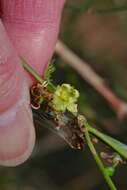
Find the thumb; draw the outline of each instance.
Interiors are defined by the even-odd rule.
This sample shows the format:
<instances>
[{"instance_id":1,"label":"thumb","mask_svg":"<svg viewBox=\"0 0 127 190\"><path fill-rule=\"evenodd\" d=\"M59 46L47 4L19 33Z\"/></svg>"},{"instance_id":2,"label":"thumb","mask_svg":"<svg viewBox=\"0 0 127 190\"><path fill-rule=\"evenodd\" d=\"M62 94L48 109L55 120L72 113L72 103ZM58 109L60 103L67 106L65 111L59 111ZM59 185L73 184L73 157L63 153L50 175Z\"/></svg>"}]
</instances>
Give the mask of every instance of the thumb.
<instances>
[{"instance_id":1,"label":"thumb","mask_svg":"<svg viewBox=\"0 0 127 190\"><path fill-rule=\"evenodd\" d=\"M20 66L18 58L11 45L1 21L0 22L0 165L10 166L14 166L19 164L23 162L28 158L32 151L35 141L35 134L33 125L32 116L29 105L29 95L28 86L25 79L22 68Z\"/></svg>"},{"instance_id":2,"label":"thumb","mask_svg":"<svg viewBox=\"0 0 127 190\"><path fill-rule=\"evenodd\" d=\"M29 63L37 70L40 75L42 75L46 65L51 57L55 46L59 30L60 21L61 19L61 15L63 8L65 0L22 0L24 1L18 0L5 0L1 0L1 5L2 19L7 31L10 38L13 43L14 46L20 55L26 59L28 63Z\"/></svg>"}]
</instances>

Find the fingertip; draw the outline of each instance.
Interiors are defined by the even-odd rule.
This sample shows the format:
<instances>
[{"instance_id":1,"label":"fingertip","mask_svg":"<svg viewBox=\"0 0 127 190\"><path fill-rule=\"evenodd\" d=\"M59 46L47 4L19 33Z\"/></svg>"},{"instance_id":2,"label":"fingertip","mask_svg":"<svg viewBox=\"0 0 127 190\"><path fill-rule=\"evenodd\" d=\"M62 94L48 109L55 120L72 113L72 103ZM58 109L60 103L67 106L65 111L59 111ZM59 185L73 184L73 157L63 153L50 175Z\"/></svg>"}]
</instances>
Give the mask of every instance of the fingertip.
<instances>
[{"instance_id":1,"label":"fingertip","mask_svg":"<svg viewBox=\"0 0 127 190\"><path fill-rule=\"evenodd\" d=\"M8 166L13 167L11 166L16 166L25 162L30 156L33 150L35 143L35 130L33 124L32 116L28 107L26 107L23 103L22 107L21 105L13 116L12 114L12 117L10 121L4 121L0 123L0 165L4 166Z\"/></svg>"},{"instance_id":2,"label":"fingertip","mask_svg":"<svg viewBox=\"0 0 127 190\"><path fill-rule=\"evenodd\" d=\"M28 85L25 80L23 82L22 80L22 85L20 90L20 94L13 105L9 106L7 110L6 108L5 110L0 112L0 165L5 166L16 166L26 161L30 156L34 147L35 143L35 131L33 123L32 114L29 101L30 101ZM13 93L13 97L15 97L15 90ZM10 102L10 98L9 100L4 100L5 103L5 101Z\"/></svg>"}]
</instances>

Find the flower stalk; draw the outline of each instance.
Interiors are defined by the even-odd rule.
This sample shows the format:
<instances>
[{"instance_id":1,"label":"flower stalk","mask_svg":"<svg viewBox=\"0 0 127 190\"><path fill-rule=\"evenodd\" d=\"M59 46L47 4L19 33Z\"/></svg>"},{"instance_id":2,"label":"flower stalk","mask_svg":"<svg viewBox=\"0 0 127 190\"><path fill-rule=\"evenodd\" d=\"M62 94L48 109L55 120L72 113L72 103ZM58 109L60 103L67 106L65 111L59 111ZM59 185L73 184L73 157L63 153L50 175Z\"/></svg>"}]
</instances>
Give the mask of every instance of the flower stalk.
<instances>
[{"instance_id":1,"label":"flower stalk","mask_svg":"<svg viewBox=\"0 0 127 190\"><path fill-rule=\"evenodd\" d=\"M41 78L35 70L22 58L21 57L21 61L22 65L27 72L34 77L36 81L42 85L46 83L47 81L47 91L51 96L51 100L49 104L49 108L50 108L54 111L54 115L55 119L59 120L60 124L62 121L62 127L63 125L63 114L67 111L71 113L76 120L75 119L73 123L71 119L72 118L69 118L72 123L70 123L70 127L76 127L76 125L79 125L79 129L75 128L77 132L78 136L79 143L76 146L80 149L82 146L82 139L85 137L90 150L94 158L108 185L111 190L116 190L116 188L112 180L110 175L106 171L107 168L104 165L96 151L94 146L91 140L90 135L91 134L93 135L102 141L117 152L120 155L125 159L127 160L127 145L126 145L111 137L107 135L106 135L94 128L89 125L84 116L80 117L81 116L78 112L77 107L77 100L79 96L79 92L70 85L69 84L65 84L56 87L49 79L49 81ZM73 128L69 128L69 130L72 130L72 134L75 135L75 129L73 132ZM66 122L67 122L68 118L65 118ZM57 125L58 129L61 127ZM50 93L51 90L51 95ZM83 125L83 130L82 128ZM83 132L83 137L82 135Z\"/></svg>"},{"instance_id":2,"label":"flower stalk","mask_svg":"<svg viewBox=\"0 0 127 190\"><path fill-rule=\"evenodd\" d=\"M98 165L98 167L100 170L106 182L111 190L117 190L111 178L106 171L106 169L101 160L99 156L96 151L96 149L95 149L90 137L89 132L89 124L87 123L86 122L84 126L85 128L85 135L88 146L93 156L94 160L95 160L97 165Z\"/></svg>"}]
</instances>

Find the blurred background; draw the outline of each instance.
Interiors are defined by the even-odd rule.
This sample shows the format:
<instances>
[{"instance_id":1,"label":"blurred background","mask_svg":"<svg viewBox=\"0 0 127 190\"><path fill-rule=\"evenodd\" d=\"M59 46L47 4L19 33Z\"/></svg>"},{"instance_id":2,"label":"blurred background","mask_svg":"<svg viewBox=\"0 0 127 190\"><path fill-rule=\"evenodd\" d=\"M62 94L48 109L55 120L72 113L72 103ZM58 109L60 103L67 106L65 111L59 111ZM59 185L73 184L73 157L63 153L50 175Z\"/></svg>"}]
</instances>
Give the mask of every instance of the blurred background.
<instances>
[{"instance_id":1,"label":"blurred background","mask_svg":"<svg viewBox=\"0 0 127 190\"><path fill-rule=\"evenodd\" d=\"M81 113L83 113L92 125L104 132L120 140L125 143L127 143L127 111L126 107L127 97L127 0L67 0L62 19L59 39L64 43L79 57L84 61L85 68L77 62L77 66L73 67L73 61L70 65L71 60L65 56L62 56L64 51L60 51L60 48L58 47L54 56L54 63L56 67L56 71L53 77L56 84L64 82L74 85L80 92L80 98L79 105ZM22 165L15 168L0 168L0 190L73 190L109 190L103 179L87 147L86 146L84 151L77 151L72 149L61 139L55 134L45 128L36 119L35 123L37 134L37 141L35 149L30 159ZM127 190L127 165L122 165L117 168L114 178L115 181L119 190ZM97 87L97 77L102 80L101 85ZM104 151L107 147L102 145L98 148ZM83 71L82 75L78 70L79 66ZM90 72L86 72L88 67L86 66L90 66Z\"/></svg>"}]
</instances>

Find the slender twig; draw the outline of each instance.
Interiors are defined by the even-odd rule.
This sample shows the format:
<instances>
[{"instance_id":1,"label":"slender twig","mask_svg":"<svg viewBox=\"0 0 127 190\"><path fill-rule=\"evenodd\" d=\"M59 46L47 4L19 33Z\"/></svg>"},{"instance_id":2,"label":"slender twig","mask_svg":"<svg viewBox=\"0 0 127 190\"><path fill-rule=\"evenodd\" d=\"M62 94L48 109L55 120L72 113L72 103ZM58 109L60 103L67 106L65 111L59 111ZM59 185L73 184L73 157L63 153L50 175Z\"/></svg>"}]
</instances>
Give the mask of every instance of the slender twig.
<instances>
[{"instance_id":1,"label":"slender twig","mask_svg":"<svg viewBox=\"0 0 127 190\"><path fill-rule=\"evenodd\" d=\"M86 122L85 127L85 135L87 143L92 154L98 166L98 167L103 175L104 178L108 185L111 190L117 190L112 180L106 171L104 166L101 160L94 147L91 141L90 136L88 130L89 126Z\"/></svg>"},{"instance_id":2,"label":"slender twig","mask_svg":"<svg viewBox=\"0 0 127 190\"><path fill-rule=\"evenodd\" d=\"M44 81L38 74L31 66L27 64L26 60L24 58L20 57L22 65L27 72L31 74L31 77L32 75L35 79L36 80L40 83L42 84Z\"/></svg>"},{"instance_id":3,"label":"slender twig","mask_svg":"<svg viewBox=\"0 0 127 190\"><path fill-rule=\"evenodd\" d=\"M69 65L79 73L81 77L85 80L101 95L105 98L109 105L115 112L119 118L123 118L127 113L127 106L126 102L123 101L112 92L104 82L104 81L89 65L89 64L84 61L80 58L70 49L61 41L58 41L55 49L56 53Z\"/></svg>"},{"instance_id":4,"label":"slender twig","mask_svg":"<svg viewBox=\"0 0 127 190\"><path fill-rule=\"evenodd\" d=\"M119 141L111 137L100 132L96 129L92 127L91 128L90 124L88 129L90 133L94 135L100 139L105 143L109 145L111 147L123 157L126 159L127 159L127 146Z\"/></svg>"},{"instance_id":5,"label":"slender twig","mask_svg":"<svg viewBox=\"0 0 127 190\"><path fill-rule=\"evenodd\" d=\"M89 129L88 127L89 132L101 139L103 142L107 144L120 154L122 156L126 159L127 159L127 147L126 145L111 137L100 132L96 129L92 127L89 124ZM21 61L22 66L26 69L24 70L28 71L38 82L44 82L43 80L35 70L28 64L27 63L26 61L22 60ZM56 87L52 84L54 88Z\"/></svg>"},{"instance_id":6,"label":"slender twig","mask_svg":"<svg viewBox=\"0 0 127 190\"><path fill-rule=\"evenodd\" d=\"M43 84L45 82L38 74L30 65L28 65L26 61L25 60L25 59L21 58L23 57L20 57L22 65L26 71L28 71L31 75L32 76L34 77L36 81L37 81L41 84ZM55 90L55 86L50 82L48 82L48 84L49 88L53 90L54 91Z\"/></svg>"},{"instance_id":7,"label":"slender twig","mask_svg":"<svg viewBox=\"0 0 127 190\"><path fill-rule=\"evenodd\" d=\"M127 146L109 136L105 135L97 130L93 128L85 121L84 124L85 128L84 132L85 138L86 136L87 143L96 162L105 179L107 183L111 190L116 190L116 188L107 172L106 171L104 166L93 145L90 138L89 133L89 132L101 139L104 143L109 145L111 147L121 155L125 158L127 159ZM35 70L34 72L34 69L22 59L21 61L22 65L25 69L26 70L39 82L41 83L45 82L43 80ZM53 83L52 85L54 86Z\"/></svg>"}]
</instances>

